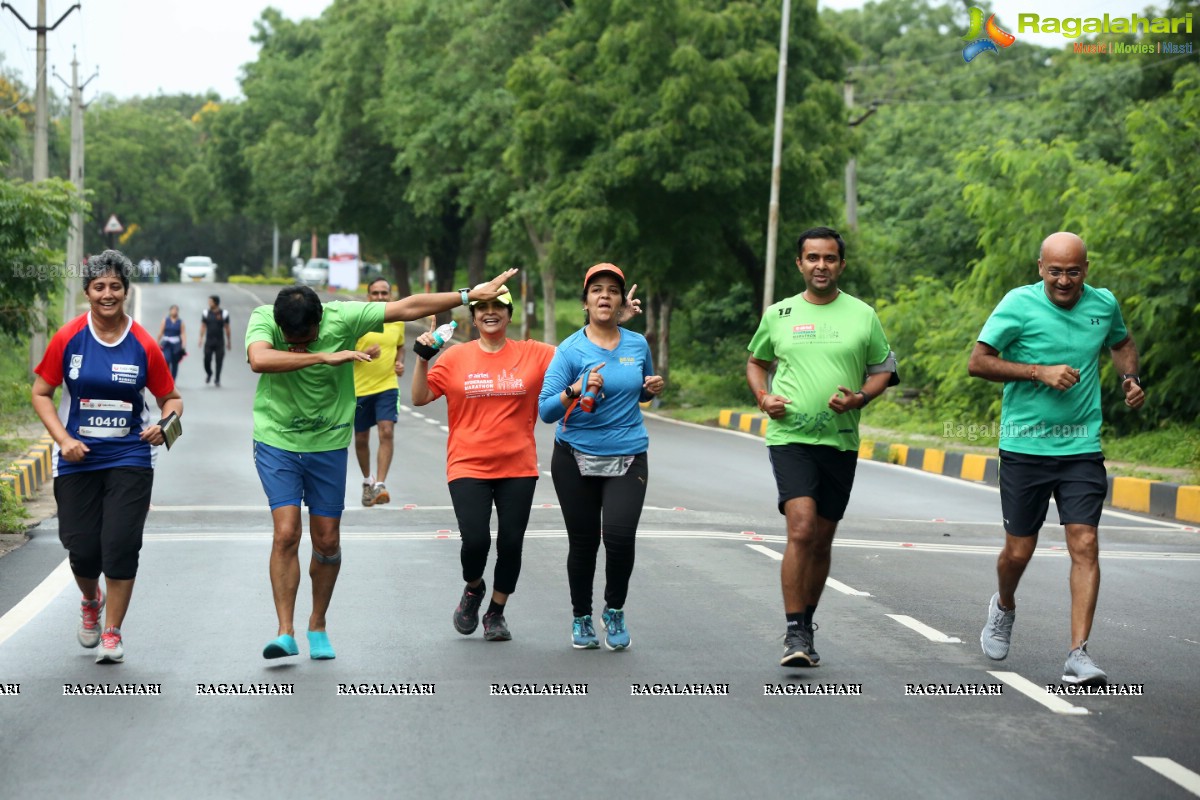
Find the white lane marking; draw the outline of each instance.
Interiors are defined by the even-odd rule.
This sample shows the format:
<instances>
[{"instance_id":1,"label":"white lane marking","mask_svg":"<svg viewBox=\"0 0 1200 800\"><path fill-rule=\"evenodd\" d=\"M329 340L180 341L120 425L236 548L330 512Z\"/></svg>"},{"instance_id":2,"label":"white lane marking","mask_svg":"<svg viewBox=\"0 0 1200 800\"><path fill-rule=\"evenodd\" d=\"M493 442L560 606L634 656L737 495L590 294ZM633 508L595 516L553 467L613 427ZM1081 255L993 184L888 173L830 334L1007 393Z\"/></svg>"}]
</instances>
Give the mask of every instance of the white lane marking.
<instances>
[{"instance_id":1,"label":"white lane marking","mask_svg":"<svg viewBox=\"0 0 1200 800\"><path fill-rule=\"evenodd\" d=\"M413 413L413 408L407 405L401 404L398 406L399 410L409 413Z\"/></svg>"},{"instance_id":2,"label":"white lane marking","mask_svg":"<svg viewBox=\"0 0 1200 800\"><path fill-rule=\"evenodd\" d=\"M433 418L425 417L425 421L430 424L436 425L440 425L439 421Z\"/></svg>"},{"instance_id":3,"label":"white lane marking","mask_svg":"<svg viewBox=\"0 0 1200 800\"><path fill-rule=\"evenodd\" d=\"M68 560L64 559L42 582L5 614L0 619L0 645L38 614L72 582L72 574Z\"/></svg>"},{"instance_id":4,"label":"white lane marking","mask_svg":"<svg viewBox=\"0 0 1200 800\"><path fill-rule=\"evenodd\" d=\"M713 427L670 418L647 411L643 411L643 416L651 418L664 423L693 428L709 432L716 432L736 436L753 440L760 443L763 441L763 437L745 432L721 427Z\"/></svg>"},{"instance_id":5,"label":"white lane marking","mask_svg":"<svg viewBox=\"0 0 1200 800\"><path fill-rule=\"evenodd\" d=\"M826 578L826 586L842 593L853 596L860 596L871 597L870 593L856 590L843 583L832 578ZM749 548L761 553L777 561L782 561L783 557L782 553L764 546L755 544L746 544Z\"/></svg>"},{"instance_id":6,"label":"white lane marking","mask_svg":"<svg viewBox=\"0 0 1200 800\"><path fill-rule=\"evenodd\" d=\"M997 671L989 671L989 674L1000 680L1030 698L1056 713L1071 715L1086 715L1090 712L1085 708L1073 705L1058 697L1047 692L1044 687L1037 685L1015 672Z\"/></svg>"},{"instance_id":7,"label":"white lane marking","mask_svg":"<svg viewBox=\"0 0 1200 800\"><path fill-rule=\"evenodd\" d=\"M547 477L553 477L551 472L547 470L546 470L542 472L543 475Z\"/></svg>"},{"instance_id":8,"label":"white lane marking","mask_svg":"<svg viewBox=\"0 0 1200 800\"><path fill-rule=\"evenodd\" d=\"M834 541L833 546L863 549L894 550L907 550L923 552L960 553L995 556L999 553L1000 547L967 545L923 544L866 540L842 539ZM652 538L704 538L747 541L746 535L740 532L705 530L639 530L637 536ZM1200 553L1125 551L1101 552L1102 559L1167 561L1200 561ZM454 507L443 505L417 505L407 508L405 502L367 508L347 507L343 516L356 516L360 514L398 513L418 511L451 511ZM265 512L264 506L221 506L203 505L160 506L154 505L152 513L179 512L191 513L203 511L238 512ZM1066 550L1050 550L1039 548L1034 554L1040 557L1069 558ZM564 530L546 529L541 531L531 530L526 533L527 537L566 535ZM766 543L786 544L786 537L781 535L759 534L757 538ZM560 509L559 505L551 503L533 503L533 511ZM674 508L647 506L643 510L675 512ZM357 535L350 531L342 530L342 536Z\"/></svg>"},{"instance_id":9,"label":"white lane marking","mask_svg":"<svg viewBox=\"0 0 1200 800\"><path fill-rule=\"evenodd\" d=\"M868 592L856 590L851 587L832 578L826 578L826 586L847 595L867 597L873 596Z\"/></svg>"},{"instance_id":10,"label":"white lane marking","mask_svg":"<svg viewBox=\"0 0 1200 800\"><path fill-rule=\"evenodd\" d=\"M904 615L886 614L886 616L919 633L932 641L940 643L960 643L963 641L956 637L950 637L931 627L924 624L910 616Z\"/></svg>"},{"instance_id":11,"label":"white lane marking","mask_svg":"<svg viewBox=\"0 0 1200 800\"><path fill-rule=\"evenodd\" d=\"M751 549L761 553L775 560L782 561L784 555L775 550L761 545L753 544L746 545Z\"/></svg>"},{"instance_id":12,"label":"white lane marking","mask_svg":"<svg viewBox=\"0 0 1200 800\"><path fill-rule=\"evenodd\" d=\"M1156 757L1134 756L1134 760L1139 762L1194 794L1200 797L1200 775L1184 767L1171 759L1162 757Z\"/></svg>"},{"instance_id":13,"label":"white lane marking","mask_svg":"<svg viewBox=\"0 0 1200 800\"><path fill-rule=\"evenodd\" d=\"M412 416L416 418L421 419L425 418L425 415L419 412L413 411Z\"/></svg>"},{"instance_id":14,"label":"white lane marking","mask_svg":"<svg viewBox=\"0 0 1200 800\"><path fill-rule=\"evenodd\" d=\"M444 425L440 425L440 430L446 433L450 433L449 432L448 426Z\"/></svg>"},{"instance_id":15,"label":"white lane marking","mask_svg":"<svg viewBox=\"0 0 1200 800\"><path fill-rule=\"evenodd\" d=\"M894 470L901 470L908 474L917 474L930 478L952 482L957 486L971 486L997 494L999 493L998 487L952 476L941 475L912 467L860 458L859 463L871 465ZM1128 513L1109 507L1105 506L1102 513L1125 519L1182 531L1186 525L1177 522L1156 519L1151 517ZM1101 525L1102 529L1112 530L1111 526ZM929 520L916 520L924 522Z\"/></svg>"}]
</instances>

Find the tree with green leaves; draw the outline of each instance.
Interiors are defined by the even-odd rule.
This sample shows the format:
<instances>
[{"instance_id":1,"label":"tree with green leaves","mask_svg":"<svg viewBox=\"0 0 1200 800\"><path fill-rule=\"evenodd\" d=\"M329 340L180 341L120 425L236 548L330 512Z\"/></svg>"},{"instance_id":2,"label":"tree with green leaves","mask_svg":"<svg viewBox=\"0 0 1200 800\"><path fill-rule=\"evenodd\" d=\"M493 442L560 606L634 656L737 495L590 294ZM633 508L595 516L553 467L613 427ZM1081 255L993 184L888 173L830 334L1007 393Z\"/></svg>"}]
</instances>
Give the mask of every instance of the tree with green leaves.
<instances>
[{"instance_id":1,"label":"tree with green leaves","mask_svg":"<svg viewBox=\"0 0 1200 800\"><path fill-rule=\"evenodd\" d=\"M715 283L742 279L762 290L762 257L768 190L780 19L778 8L754 3L676 0L647 3L587 0L577 3L510 73L509 85L517 99L516 137L506 159L519 177L529 182L537 215L554 234L551 252L563 275L578 276L584 266L605 259L626 267L631 281L643 286L656 328L658 371L667 374L670 318L676 298L704 276ZM832 186L847 156L841 129L843 109L836 84L847 45L822 27L813 8L801 5L792 23L805 34L790 37L782 228L829 218Z\"/></svg>"}]
</instances>

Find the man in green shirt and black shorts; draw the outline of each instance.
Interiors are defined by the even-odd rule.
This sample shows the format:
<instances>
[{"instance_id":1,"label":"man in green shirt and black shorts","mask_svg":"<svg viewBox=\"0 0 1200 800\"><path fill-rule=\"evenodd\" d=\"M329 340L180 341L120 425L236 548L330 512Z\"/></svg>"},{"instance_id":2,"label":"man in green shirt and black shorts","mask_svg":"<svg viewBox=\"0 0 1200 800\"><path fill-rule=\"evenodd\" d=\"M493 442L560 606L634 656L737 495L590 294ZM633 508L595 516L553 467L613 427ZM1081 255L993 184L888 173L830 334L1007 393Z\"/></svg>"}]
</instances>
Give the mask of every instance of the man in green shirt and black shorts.
<instances>
[{"instance_id":1,"label":"man in green shirt and black shorts","mask_svg":"<svg viewBox=\"0 0 1200 800\"><path fill-rule=\"evenodd\" d=\"M313 587L313 607L308 626L309 653L313 659L331 659L336 656L327 636L325 616L341 564L340 519L344 506L348 446L351 442L355 405L353 362L370 360L369 354L353 349L364 333L382 331L384 322L416 320L476 300L492 300L508 291L503 283L517 272L513 269L468 291L415 295L387 303L333 302L323 306L314 290L300 285L281 289L273 306L260 306L253 311L247 327L246 350L251 369L260 375L253 404L255 465L272 511L274 527L270 572L279 633L263 650L264 659L298 655L293 620L300 575L298 549L302 533L300 504L308 504L313 551L309 569Z\"/></svg>"},{"instance_id":2,"label":"man in green shirt and black shorts","mask_svg":"<svg viewBox=\"0 0 1200 800\"><path fill-rule=\"evenodd\" d=\"M1107 677L1086 650L1096 605L1100 578L1097 529L1107 491L1107 478L1099 437L1101 422L1099 352L1108 347L1121 378L1126 406L1138 410L1144 402L1135 343L1125 327L1117 299L1109 291L1084 285L1088 272L1087 248L1076 234L1061 231L1044 239L1037 265L1042 281L1009 291L985 323L969 360L970 375L1004 383L1001 417L999 483L1006 540L997 565L999 591L992 596L980 643L987 657L1000 661L1008 655L1016 606L1015 591L1034 550L1053 495L1071 559L1071 644L1061 680L1077 685L1106 685Z\"/></svg>"},{"instance_id":3,"label":"man in green shirt and black shorts","mask_svg":"<svg viewBox=\"0 0 1200 800\"><path fill-rule=\"evenodd\" d=\"M804 292L768 307L750 344L745 377L762 410L770 418L765 439L778 489L778 507L787 522L787 544L780 572L787 625L784 655L780 663L785 667L816 667L820 660L813 644L813 616L830 570L832 540L848 503L858 458L860 409L897 382L895 359L873 308L838 289L837 282L845 267L845 243L835 230L821 226L801 233L797 246L797 265L807 286ZM778 366L772 386L767 386L768 375L776 362Z\"/></svg>"}]
</instances>

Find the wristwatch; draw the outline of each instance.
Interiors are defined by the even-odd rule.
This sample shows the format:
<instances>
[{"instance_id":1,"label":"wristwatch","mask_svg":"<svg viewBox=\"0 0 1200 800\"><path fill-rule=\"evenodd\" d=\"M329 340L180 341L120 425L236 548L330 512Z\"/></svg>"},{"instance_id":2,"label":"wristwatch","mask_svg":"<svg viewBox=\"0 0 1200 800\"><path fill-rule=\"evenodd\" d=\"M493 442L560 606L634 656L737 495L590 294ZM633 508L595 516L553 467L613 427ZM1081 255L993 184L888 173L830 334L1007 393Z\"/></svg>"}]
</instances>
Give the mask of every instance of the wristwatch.
<instances>
[{"instance_id":1,"label":"wristwatch","mask_svg":"<svg viewBox=\"0 0 1200 800\"><path fill-rule=\"evenodd\" d=\"M1121 373L1121 380L1123 384L1126 379L1132 379L1135 384L1140 387L1144 389L1144 386L1139 376L1139 375L1131 373Z\"/></svg>"},{"instance_id":2,"label":"wristwatch","mask_svg":"<svg viewBox=\"0 0 1200 800\"><path fill-rule=\"evenodd\" d=\"M573 387L573 385L569 385L565 388L564 393L567 399L573 399L578 396Z\"/></svg>"},{"instance_id":3,"label":"wristwatch","mask_svg":"<svg viewBox=\"0 0 1200 800\"><path fill-rule=\"evenodd\" d=\"M469 288L462 288L458 290L460 295L462 303L465 306L469 304Z\"/></svg>"}]
</instances>

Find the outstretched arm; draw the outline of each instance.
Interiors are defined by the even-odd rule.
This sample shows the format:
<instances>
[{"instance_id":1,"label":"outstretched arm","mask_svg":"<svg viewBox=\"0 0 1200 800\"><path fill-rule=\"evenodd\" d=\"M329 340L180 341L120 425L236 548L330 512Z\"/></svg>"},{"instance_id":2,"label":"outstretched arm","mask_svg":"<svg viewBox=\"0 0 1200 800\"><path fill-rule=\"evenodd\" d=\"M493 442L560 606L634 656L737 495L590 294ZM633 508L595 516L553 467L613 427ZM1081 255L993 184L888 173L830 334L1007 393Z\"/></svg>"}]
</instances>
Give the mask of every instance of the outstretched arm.
<instances>
[{"instance_id":1,"label":"outstretched arm","mask_svg":"<svg viewBox=\"0 0 1200 800\"><path fill-rule=\"evenodd\" d=\"M346 350L333 353L280 351L274 348L266 341L251 342L247 349L248 358L252 371L256 373L278 373L294 371L319 364L338 365L354 361L371 361L370 356L362 351Z\"/></svg>"},{"instance_id":2,"label":"outstretched arm","mask_svg":"<svg viewBox=\"0 0 1200 800\"><path fill-rule=\"evenodd\" d=\"M443 292L411 295L400 300L385 303L384 322L411 321L453 309L462 304L461 294L454 292ZM506 292L505 282L519 271L514 268L502 273L491 281L477 286L469 291L468 300L492 300Z\"/></svg>"}]
</instances>

